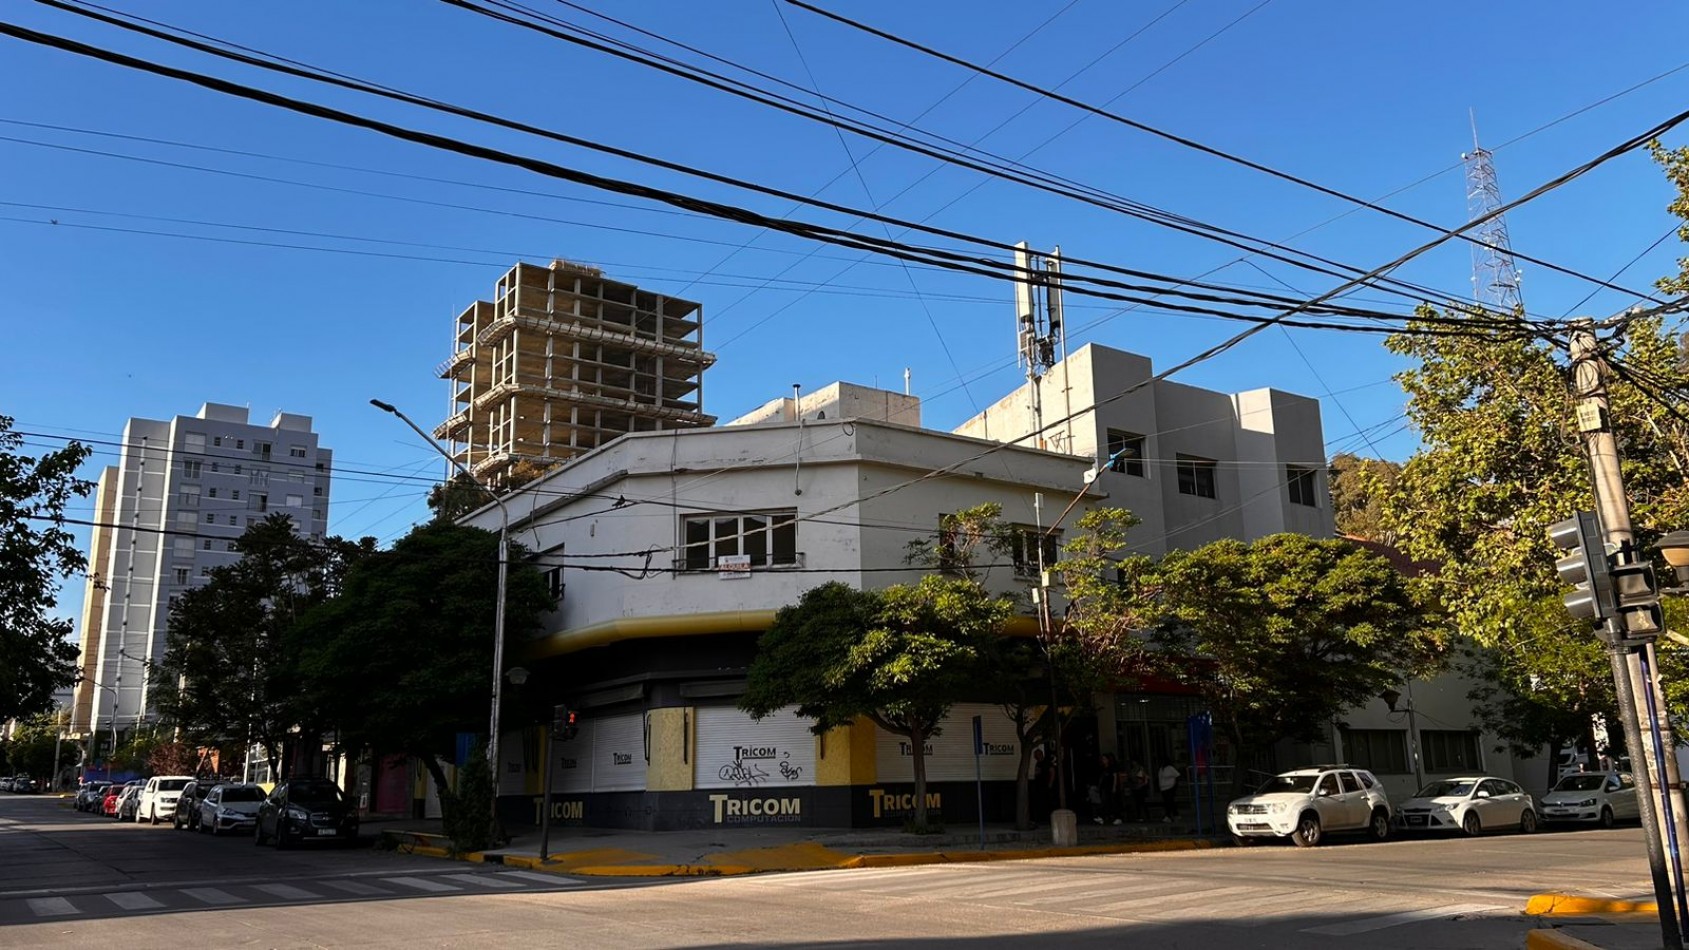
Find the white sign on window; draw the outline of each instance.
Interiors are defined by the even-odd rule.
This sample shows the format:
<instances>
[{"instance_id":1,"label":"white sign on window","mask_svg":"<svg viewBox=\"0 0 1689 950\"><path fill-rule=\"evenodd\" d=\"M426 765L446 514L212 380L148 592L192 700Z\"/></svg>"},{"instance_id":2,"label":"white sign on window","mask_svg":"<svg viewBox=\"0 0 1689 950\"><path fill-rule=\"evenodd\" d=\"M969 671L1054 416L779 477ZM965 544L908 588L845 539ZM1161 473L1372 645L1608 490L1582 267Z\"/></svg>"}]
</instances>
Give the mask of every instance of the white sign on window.
<instances>
[{"instance_id":1,"label":"white sign on window","mask_svg":"<svg viewBox=\"0 0 1689 950\"><path fill-rule=\"evenodd\" d=\"M717 558L717 566L722 580L746 579L750 576L752 560L749 554L738 554L736 555L724 555Z\"/></svg>"}]
</instances>

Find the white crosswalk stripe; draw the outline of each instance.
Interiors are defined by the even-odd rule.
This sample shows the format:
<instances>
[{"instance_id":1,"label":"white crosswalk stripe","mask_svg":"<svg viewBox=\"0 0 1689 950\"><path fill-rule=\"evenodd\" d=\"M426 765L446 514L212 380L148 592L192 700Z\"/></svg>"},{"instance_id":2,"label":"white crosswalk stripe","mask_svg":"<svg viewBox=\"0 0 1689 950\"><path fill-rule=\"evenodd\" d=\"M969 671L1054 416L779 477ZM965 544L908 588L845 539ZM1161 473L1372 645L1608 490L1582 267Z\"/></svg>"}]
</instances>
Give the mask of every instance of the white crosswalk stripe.
<instances>
[{"instance_id":1,"label":"white crosswalk stripe","mask_svg":"<svg viewBox=\"0 0 1689 950\"><path fill-rule=\"evenodd\" d=\"M61 916L79 913L77 909L68 899L60 897L30 898L26 902L31 911L37 916Z\"/></svg>"},{"instance_id":2,"label":"white crosswalk stripe","mask_svg":"<svg viewBox=\"0 0 1689 950\"><path fill-rule=\"evenodd\" d=\"M367 883L351 880L322 880L313 883L358 896L390 896L391 892Z\"/></svg>"},{"instance_id":3,"label":"white crosswalk stripe","mask_svg":"<svg viewBox=\"0 0 1689 950\"><path fill-rule=\"evenodd\" d=\"M137 911L156 909L165 906L161 902L145 894L134 892L118 892L104 895L107 900L122 910Z\"/></svg>"},{"instance_id":4,"label":"white crosswalk stripe","mask_svg":"<svg viewBox=\"0 0 1689 950\"><path fill-rule=\"evenodd\" d=\"M522 885L514 881L505 880L503 875L491 874L460 873L441 875L444 879L486 888L499 889L520 888Z\"/></svg>"},{"instance_id":5,"label":"white crosswalk stripe","mask_svg":"<svg viewBox=\"0 0 1689 950\"><path fill-rule=\"evenodd\" d=\"M460 887L425 878L403 876L399 877L387 877L381 879L383 883L394 884L430 893L453 892L461 891Z\"/></svg>"},{"instance_id":6,"label":"white crosswalk stripe","mask_svg":"<svg viewBox=\"0 0 1689 950\"><path fill-rule=\"evenodd\" d=\"M582 883L582 879L540 872L522 871L503 871L500 875L548 885L554 887L578 885Z\"/></svg>"},{"instance_id":7,"label":"white crosswalk stripe","mask_svg":"<svg viewBox=\"0 0 1689 950\"><path fill-rule=\"evenodd\" d=\"M1415 910L1304 929L1303 932L1322 935L1345 936L1363 933L1415 922L1445 918L1468 914L1505 909L1499 905L1469 904L1457 904Z\"/></svg>"},{"instance_id":8,"label":"white crosswalk stripe","mask_svg":"<svg viewBox=\"0 0 1689 950\"><path fill-rule=\"evenodd\" d=\"M279 898L290 900L316 900L321 899L321 895L299 887L280 883L270 883L253 885L255 889Z\"/></svg>"},{"instance_id":9,"label":"white crosswalk stripe","mask_svg":"<svg viewBox=\"0 0 1689 950\"><path fill-rule=\"evenodd\" d=\"M180 893L206 904L216 906L223 906L247 902L243 899L216 888L206 887L180 889Z\"/></svg>"}]
</instances>

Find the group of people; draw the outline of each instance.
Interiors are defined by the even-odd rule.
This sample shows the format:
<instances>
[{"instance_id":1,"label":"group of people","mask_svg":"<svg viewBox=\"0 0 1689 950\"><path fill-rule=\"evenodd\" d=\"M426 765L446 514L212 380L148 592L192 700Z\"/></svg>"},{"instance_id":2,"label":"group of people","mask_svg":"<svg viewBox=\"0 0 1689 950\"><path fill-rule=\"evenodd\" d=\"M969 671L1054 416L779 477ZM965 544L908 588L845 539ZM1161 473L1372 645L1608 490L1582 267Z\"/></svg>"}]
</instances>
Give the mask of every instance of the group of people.
<instances>
[{"instance_id":1,"label":"group of people","mask_svg":"<svg viewBox=\"0 0 1689 950\"><path fill-rule=\"evenodd\" d=\"M1122 824L1126 821L1147 822L1152 820L1150 813L1152 796L1158 796L1161 809L1160 821L1171 823L1179 819L1181 769L1169 760L1154 774L1135 760L1122 768L1113 753L1102 753L1088 774L1078 778L1078 789L1069 784L1068 805L1096 824ZM1046 814L1056 806L1058 776L1052 757L1042 748L1034 751L1034 770L1031 781L1035 814Z\"/></svg>"}]
</instances>

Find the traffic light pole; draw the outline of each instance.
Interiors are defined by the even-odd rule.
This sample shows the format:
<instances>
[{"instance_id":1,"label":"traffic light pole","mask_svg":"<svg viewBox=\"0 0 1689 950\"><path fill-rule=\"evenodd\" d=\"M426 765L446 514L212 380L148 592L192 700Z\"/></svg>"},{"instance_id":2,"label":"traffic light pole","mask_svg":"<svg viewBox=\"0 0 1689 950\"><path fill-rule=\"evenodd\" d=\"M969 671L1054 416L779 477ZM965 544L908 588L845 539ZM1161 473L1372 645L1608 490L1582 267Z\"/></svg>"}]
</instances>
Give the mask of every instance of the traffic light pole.
<instances>
[{"instance_id":1,"label":"traffic light pole","mask_svg":"<svg viewBox=\"0 0 1689 950\"><path fill-rule=\"evenodd\" d=\"M1682 950L1682 923L1689 918L1689 900L1685 897L1683 868L1689 827L1664 698L1658 684L1652 636L1634 637L1625 612L1615 610L1605 618L1605 631L1614 677L1619 714L1638 787L1637 798L1664 943L1667 950ZM1605 363L1599 355L1593 324L1582 320L1571 331L1570 347L1578 421L1591 469L1593 489L1604 541L1613 550L1615 567L1628 567L1642 557L1636 550L1616 441L1610 425Z\"/></svg>"}]
</instances>

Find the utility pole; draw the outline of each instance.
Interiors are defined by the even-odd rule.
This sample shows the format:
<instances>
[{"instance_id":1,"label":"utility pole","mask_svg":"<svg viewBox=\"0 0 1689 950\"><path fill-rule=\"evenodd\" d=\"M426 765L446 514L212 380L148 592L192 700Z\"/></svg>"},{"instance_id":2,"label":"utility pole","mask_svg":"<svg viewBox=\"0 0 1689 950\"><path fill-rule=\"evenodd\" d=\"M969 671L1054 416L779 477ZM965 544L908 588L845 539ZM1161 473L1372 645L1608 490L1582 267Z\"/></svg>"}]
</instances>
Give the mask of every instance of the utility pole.
<instances>
[{"instance_id":1,"label":"utility pole","mask_svg":"<svg viewBox=\"0 0 1689 950\"><path fill-rule=\"evenodd\" d=\"M1689 918L1689 900L1685 897L1684 862L1689 853L1689 827L1663 693L1658 680L1654 641L1662 630L1658 591L1647 556L1636 547L1615 437L1610 424L1606 381L1607 367L1598 350L1594 323L1583 319L1572 326L1570 346L1577 419L1589 461L1600 532L1598 551L1586 551L1585 558L1599 570L1606 569L1606 585L1592 577L1593 602L1611 658L1621 722L1630 753L1665 947L1671 950L1683 948L1682 923Z\"/></svg>"}]
</instances>

